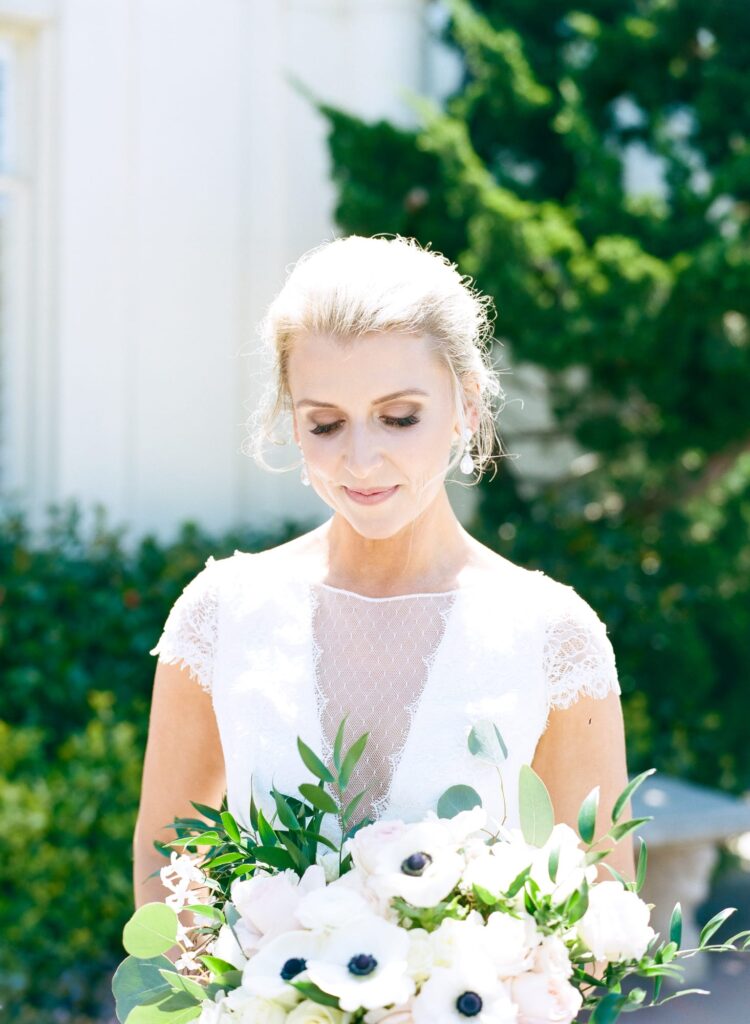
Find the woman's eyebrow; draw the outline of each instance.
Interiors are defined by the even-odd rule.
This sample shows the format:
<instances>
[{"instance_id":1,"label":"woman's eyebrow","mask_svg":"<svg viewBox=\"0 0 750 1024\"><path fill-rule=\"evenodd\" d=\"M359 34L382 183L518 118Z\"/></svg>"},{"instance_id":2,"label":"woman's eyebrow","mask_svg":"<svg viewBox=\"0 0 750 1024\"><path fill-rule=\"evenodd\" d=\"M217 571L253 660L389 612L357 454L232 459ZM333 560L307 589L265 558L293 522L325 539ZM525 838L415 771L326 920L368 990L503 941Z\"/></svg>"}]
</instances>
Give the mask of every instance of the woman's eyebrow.
<instances>
[{"instance_id":1,"label":"woman's eyebrow","mask_svg":"<svg viewBox=\"0 0 750 1024\"><path fill-rule=\"evenodd\" d=\"M428 392L418 388L410 388L394 392L378 399L373 402L375 405L383 403L405 395L418 394L429 397ZM303 399L296 403L295 407L310 406L330 408L338 407L333 403L326 402L309 399Z\"/></svg>"}]
</instances>

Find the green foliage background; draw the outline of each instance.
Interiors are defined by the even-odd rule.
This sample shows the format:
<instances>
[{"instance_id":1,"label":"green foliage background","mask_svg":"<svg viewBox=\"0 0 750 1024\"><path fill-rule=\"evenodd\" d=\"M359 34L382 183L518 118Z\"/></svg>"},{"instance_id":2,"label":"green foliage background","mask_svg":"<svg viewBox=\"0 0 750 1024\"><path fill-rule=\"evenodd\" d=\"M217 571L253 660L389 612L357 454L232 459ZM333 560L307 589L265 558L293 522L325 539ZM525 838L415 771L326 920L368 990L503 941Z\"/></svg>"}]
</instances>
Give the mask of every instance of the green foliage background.
<instances>
[{"instance_id":1,"label":"green foliage background","mask_svg":"<svg viewBox=\"0 0 750 1024\"><path fill-rule=\"evenodd\" d=\"M555 426L550 438L574 439L584 458L560 466L553 482L524 474L524 438L503 437L517 459L499 459L497 475L483 482L476 536L517 563L540 568L577 588L606 621L618 658L632 770L651 766L739 793L750 786L750 754L745 717L750 669L750 433L747 396L750 391L750 76L746 75L750 8L743 0L596 0L534 4L521 0L451 0L442 41L460 55L464 72L458 88L441 105L413 96L420 126L412 132L385 122L367 123L310 96L328 125L328 140L338 192L336 219L341 233L412 235L448 256L496 301L495 335L509 370L530 364L545 374ZM624 189L623 153L636 143L663 160L665 195L633 195ZM513 398L513 377L503 376L504 388ZM622 99L629 101L631 116L622 118Z\"/></svg>"}]
</instances>

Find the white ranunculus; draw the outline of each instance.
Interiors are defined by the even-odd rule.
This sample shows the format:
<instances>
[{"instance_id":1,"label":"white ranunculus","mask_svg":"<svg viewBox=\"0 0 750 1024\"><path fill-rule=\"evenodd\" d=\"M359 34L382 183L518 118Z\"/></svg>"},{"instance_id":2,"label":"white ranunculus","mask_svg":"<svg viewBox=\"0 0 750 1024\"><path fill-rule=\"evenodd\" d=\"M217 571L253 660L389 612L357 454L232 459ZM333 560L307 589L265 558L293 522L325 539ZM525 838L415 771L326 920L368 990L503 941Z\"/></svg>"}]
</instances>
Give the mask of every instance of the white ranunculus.
<instances>
[{"instance_id":1,"label":"white ranunculus","mask_svg":"<svg viewBox=\"0 0 750 1024\"><path fill-rule=\"evenodd\" d=\"M489 914L485 927L485 947L499 975L504 978L519 974L532 968L536 949L542 937L533 918L525 913L519 918L504 912L496 911Z\"/></svg>"},{"instance_id":2,"label":"white ranunculus","mask_svg":"<svg viewBox=\"0 0 750 1024\"><path fill-rule=\"evenodd\" d=\"M485 960L461 961L453 967L436 967L432 975L414 998L412 1011L414 1024L466 1024L467 1018L475 1017L484 1024L517 1024L517 1008L512 1000L509 988L500 980Z\"/></svg>"},{"instance_id":3,"label":"white ranunculus","mask_svg":"<svg viewBox=\"0 0 750 1024\"><path fill-rule=\"evenodd\" d=\"M215 995L213 1000L209 999L205 999L201 1001L201 1005L202 1009L200 1015L197 1019L196 1024L227 1024L231 1018L225 1003L225 999L226 993L224 989L220 989Z\"/></svg>"},{"instance_id":4,"label":"white ranunculus","mask_svg":"<svg viewBox=\"0 0 750 1024\"><path fill-rule=\"evenodd\" d=\"M650 910L646 903L634 892L626 889L620 881L614 879L597 883L590 889L588 909L576 923L576 932L597 960L618 961L641 958L655 934L649 923Z\"/></svg>"},{"instance_id":5,"label":"white ranunculus","mask_svg":"<svg viewBox=\"0 0 750 1024\"><path fill-rule=\"evenodd\" d=\"M225 1003L232 1010L229 1019L234 1024L284 1024L287 1017L287 1008L276 1001L266 999L253 995L240 986L228 993Z\"/></svg>"},{"instance_id":6,"label":"white ranunculus","mask_svg":"<svg viewBox=\"0 0 750 1024\"><path fill-rule=\"evenodd\" d=\"M243 967L242 988L253 995L294 1004L301 998L298 990L288 983L292 980L309 980L304 966L308 960L319 955L322 938L318 933L302 929L298 929L279 934L266 943Z\"/></svg>"},{"instance_id":7,"label":"white ranunculus","mask_svg":"<svg viewBox=\"0 0 750 1024\"><path fill-rule=\"evenodd\" d=\"M567 979L573 974L573 967L570 960L568 949L562 939L556 935L544 935L540 943L534 951L534 962L531 969L540 973L561 975Z\"/></svg>"},{"instance_id":8,"label":"white ranunculus","mask_svg":"<svg viewBox=\"0 0 750 1024\"><path fill-rule=\"evenodd\" d=\"M458 850L451 833L444 820L436 819L429 822L416 822L380 844L378 851L368 850L368 863L367 884L384 897L399 896L418 907L432 907L446 897L460 880L466 862ZM356 840L366 828L355 834L352 855L354 862L358 868Z\"/></svg>"},{"instance_id":9,"label":"white ranunculus","mask_svg":"<svg viewBox=\"0 0 750 1024\"><path fill-rule=\"evenodd\" d=\"M325 873L320 865L314 864L308 867L301 879L291 868L272 875L259 869L249 879L235 879L231 884L230 897L240 915L246 922L255 946L259 948L279 934L299 928L300 924L296 917L296 909L301 898L314 889L325 885Z\"/></svg>"},{"instance_id":10,"label":"white ranunculus","mask_svg":"<svg viewBox=\"0 0 750 1024\"><path fill-rule=\"evenodd\" d=\"M286 1019L287 1024L349 1024L353 1015L335 1008L322 1005L311 1000L305 999L294 1008L288 1015Z\"/></svg>"},{"instance_id":11,"label":"white ranunculus","mask_svg":"<svg viewBox=\"0 0 750 1024\"><path fill-rule=\"evenodd\" d=\"M462 811L450 818L439 818L435 811L429 809L423 819L428 822L440 821L446 828L454 844L461 845L467 841L479 838L476 834L487 826L487 810L479 805L468 810Z\"/></svg>"},{"instance_id":12,"label":"white ranunculus","mask_svg":"<svg viewBox=\"0 0 750 1024\"><path fill-rule=\"evenodd\" d=\"M318 956L307 959L307 972L309 979L325 991L338 997L341 1008L348 1011L354 1011L361 1007L368 1009L406 1001L415 990L415 984L408 972L408 960L409 938L406 930L369 913L327 935L323 940Z\"/></svg>"},{"instance_id":13,"label":"white ranunculus","mask_svg":"<svg viewBox=\"0 0 750 1024\"><path fill-rule=\"evenodd\" d=\"M519 1010L518 1024L570 1024L574 1021L583 1001L581 994L564 976L530 971L514 977L510 982L512 996Z\"/></svg>"},{"instance_id":14,"label":"white ranunculus","mask_svg":"<svg viewBox=\"0 0 750 1024\"><path fill-rule=\"evenodd\" d=\"M299 901L296 912L297 919L304 928L335 929L372 910L371 904L360 891L349 885L343 885L340 880L335 880L328 885L309 892Z\"/></svg>"},{"instance_id":15,"label":"white ranunculus","mask_svg":"<svg viewBox=\"0 0 750 1024\"><path fill-rule=\"evenodd\" d=\"M226 961L241 971L248 959L237 940L232 929L228 924L222 925L216 938L208 951L210 955Z\"/></svg>"}]
</instances>

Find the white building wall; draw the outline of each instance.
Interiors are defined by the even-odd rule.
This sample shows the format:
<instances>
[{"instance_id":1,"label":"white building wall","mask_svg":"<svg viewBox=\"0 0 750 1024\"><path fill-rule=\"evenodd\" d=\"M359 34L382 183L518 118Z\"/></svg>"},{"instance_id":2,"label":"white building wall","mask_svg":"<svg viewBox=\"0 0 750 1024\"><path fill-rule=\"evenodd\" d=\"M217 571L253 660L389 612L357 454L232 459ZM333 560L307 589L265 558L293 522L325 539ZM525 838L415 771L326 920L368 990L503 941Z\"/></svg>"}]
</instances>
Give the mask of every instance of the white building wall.
<instances>
[{"instance_id":1,"label":"white building wall","mask_svg":"<svg viewBox=\"0 0 750 1024\"><path fill-rule=\"evenodd\" d=\"M423 92L435 67L425 43L425 0L291 0L275 3L247 0L0 0L0 26L24 24L39 91L26 123L35 140L28 164L38 186L33 251L46 254L28 293L38 309L49 309L31 333L19 322L4 343L25 359L24 415L14 414L8 446L25 457L5 460L4 490L19 495L40 527L49 503L77 499L86 511L102 503L110 524L126 527L132 540L149 530L169 537L180 522L191 518L212 532L247 523L269 525L285 515L321 520L330 512L311 490L301 488L297 472L278 477L261 471L240 451L248 415L259 391L256 324L285 279L285 269L306 250L335 234L324 120L287 79L293 74L319 97L362 116L414 123L401 89Z\"/></svg>"}]
</instances>

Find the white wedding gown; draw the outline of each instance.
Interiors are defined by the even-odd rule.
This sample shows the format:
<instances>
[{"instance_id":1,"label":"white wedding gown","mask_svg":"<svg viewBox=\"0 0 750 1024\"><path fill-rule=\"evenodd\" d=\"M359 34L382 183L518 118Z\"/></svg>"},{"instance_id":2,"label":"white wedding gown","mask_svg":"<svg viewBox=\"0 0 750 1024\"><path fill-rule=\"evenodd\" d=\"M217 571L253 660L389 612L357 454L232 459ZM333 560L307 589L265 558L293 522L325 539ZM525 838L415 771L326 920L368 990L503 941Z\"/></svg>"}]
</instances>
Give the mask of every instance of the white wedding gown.
<instances>
[{"instance_id":1,"label":"white wedding gown","mask_svg":"<svg viewBox=\"0 0 750 1024\"><path fill-rule=\"evenodd\" d=\"M552 707L567 707L583 693L602 698L611 690L620 692L613 649L602 621L573 588L507 561L494 573L454 591L373 598L300 577L300 563L271 549L258 553L239 552L218 561L211 556L174 603L153 653L163 662L187 665L198 683L211 694L225 758L228 809L249 828L250 792L269 818L276 812L269 788L299 797L298 784L318 781L302 762L297 747L298 735L332 768L332 746L340 720L348 713L344 751L366 730L370 739L338 807L369 785L353 818L416 820L435 805L446 788L459 783L474 787L495 823L518 828L518 781L521 764L530 764ZM497 724L509 753L500 770L470 753L466 742L473 723L487 719ZM341 841L340 823L327 814L321 831L331 839Z\"/></svg>"}]
</instances>

